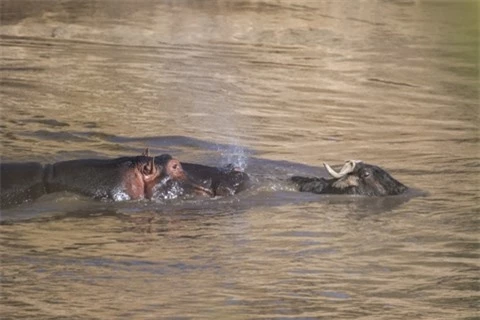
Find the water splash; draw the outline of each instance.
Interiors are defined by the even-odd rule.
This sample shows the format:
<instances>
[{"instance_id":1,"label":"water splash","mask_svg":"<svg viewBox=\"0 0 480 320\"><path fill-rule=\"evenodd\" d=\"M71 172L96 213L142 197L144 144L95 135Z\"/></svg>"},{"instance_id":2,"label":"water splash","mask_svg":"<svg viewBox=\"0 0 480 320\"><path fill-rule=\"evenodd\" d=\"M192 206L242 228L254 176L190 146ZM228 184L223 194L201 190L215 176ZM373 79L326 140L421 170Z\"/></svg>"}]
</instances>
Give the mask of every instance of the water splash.
<instances>
[{"instance_id":1,"label":"water splash","mask_svg":"<svg viewBox=\"0 0 480 320\"><path fill-rule=\"evenodd\" d=\"M130 196L121 189L117 188L113 190L113 192L112 197L114 201L126 201L131 200Z\"/></svg>"},{"instance_id":2,"label":"water splash","mask_svg":"<svg viewBox=\"0 0 480 320\"><path fill-rule=\"evenodd\" d=\"M156 194L154 198L156 200L171 200L175 199L184 194L184 189L177 185L174 185L173 187L160 194Z\"/></svg>"},{"instance_id":3,"label":"water splash","mask_svg":"<svg viewBox=\"0 0 480 320\"><path fill-rule=\"evenodd\" d=\"M226 148L219 148L219 152L221 155L221 166L231 165L230 164L237 168L241 170L245 170L248 164L248 154L245 148L237 144L233 144Z\"/></svg>"},{"instance_id":4,"label":"water splash","mask_svg":"<svg viewBox=\"0 0 480 320\"><path fill-rule=\"evenodd\" d=\"M158 200L162 201L163 200L170 200L175 199L184 194L184 189L175 181L170 180L168 177L161 180L156 186L153 191L152 200L156 201Z\"/></svg>"}]
</instances>

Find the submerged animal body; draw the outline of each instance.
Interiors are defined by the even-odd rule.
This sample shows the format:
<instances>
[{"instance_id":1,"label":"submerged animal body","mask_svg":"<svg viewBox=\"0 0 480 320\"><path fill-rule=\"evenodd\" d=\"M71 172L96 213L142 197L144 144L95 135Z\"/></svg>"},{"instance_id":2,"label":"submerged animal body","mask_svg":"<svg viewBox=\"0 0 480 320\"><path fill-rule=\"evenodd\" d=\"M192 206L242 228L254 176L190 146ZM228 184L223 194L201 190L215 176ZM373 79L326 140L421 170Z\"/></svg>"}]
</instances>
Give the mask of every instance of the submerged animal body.
<instances>
[{"instance_id":1,"label":"submerged animal body","mask_svg":"<svg viewBox=\"0 0 480 320\"><path fill-rule=\"evenodd\" d=\"M97 199L127 200L150 199L154 196L155 191L160 185L164 185L174 181L190 186L192 190L200 190L208 193L208 189L196 185L189 180L183 169L179 160L173 158L169 155L164 155L154 158L147 155L132 157L124 157L113 159L88 159L64 161L45 165L36 162L20 163L0 163L0 202L1 208L33 200L45 194L56 192L67 191L91 197Z\"/></svg>"},{"instance_id":2,"label":"submerged animal body","mask_svg":"<svg viewBox=\"0 0 480 320\"><path fill-rule=\"evenodd\" d=\"M44 165L36 162L18 163L0 163L0 207L5 207L33 200L45 194L66 191L91 197L95 199L109 199L117 201L147 199L163 199L187 195L220 196L232 195L244 189L248 186L249 179L247 174L230 166L220 168L190 163L183 163L167 154L155 157L148 156L148 148L141 156L110 159L85 159L65 161Z\"/></svg>"},{"instance_id":3,"label":"submerged animal body","mask_svg":"<svg viewBox=\"0 0 480 320\"><path fill-rule=\"evenodd\" d=\"M324 164L327 172L333 177L329 179L313 177L308 177L294 176L290 178L292 182L296 184L300 192L310 192L320 194L340 194L351 195L374 196L381 196L398 195L404 193L409 188L404 185L395 179L387 172L378 166L369 164L356 160L348 160L339 172L334 171L328 164Z\"/></svg>"},{"instance_id":4,"label":"submerged animal body","mask_svg":"<svg viewBox=\"0 0 480 320\"><path fill-rule=\"evenodd\" d=\"M64 191L76 193L98 199L110 199L115 201L149 199L165 199L183 196L200 195L209 197L234 195L250 187L249 175L231 165L224 167L212 167L200 164L181 162L167 154L155 157L148 156L148 148L142 155L133 157L124 157L113 159L86 159L65 161L44 165L36 162L18 163L0 163L0 207L6 207L35 199L45 194ZM374 196L399 195L409 189L380 167L353 160L349 160L338 173L325 163L325 167L332 178L328 179L324 178L295 176L290 178L300 191L322 194L336 194Z\"/></svg>"}]
</instances>

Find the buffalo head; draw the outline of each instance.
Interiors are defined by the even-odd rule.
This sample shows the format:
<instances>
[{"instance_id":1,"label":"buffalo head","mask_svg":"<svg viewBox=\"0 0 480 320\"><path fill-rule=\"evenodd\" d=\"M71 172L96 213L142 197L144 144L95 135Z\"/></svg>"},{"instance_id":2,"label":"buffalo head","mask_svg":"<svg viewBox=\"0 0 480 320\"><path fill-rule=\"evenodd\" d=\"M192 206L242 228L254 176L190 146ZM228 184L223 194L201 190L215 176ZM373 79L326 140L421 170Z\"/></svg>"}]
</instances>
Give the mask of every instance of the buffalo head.
<instances>
[{"instance_id":1,"label":"buffalo head","mask_svg":"<svg viewBox=\"0 0 480 320\"><path fill-rule=\"evenodd\" d=\"M397 195L405 192L408 188L404 185L395 179L387 172L380 167L362 162L358 160L348 160L338 173L325 163L324 165L327 171L332 178L328 179L322 178L317 178L301 177L295 176L290 179L298 186L300 191L317 193L322 194L342 194L372 196L380 196Z\"/></svg>"}]
</instances>

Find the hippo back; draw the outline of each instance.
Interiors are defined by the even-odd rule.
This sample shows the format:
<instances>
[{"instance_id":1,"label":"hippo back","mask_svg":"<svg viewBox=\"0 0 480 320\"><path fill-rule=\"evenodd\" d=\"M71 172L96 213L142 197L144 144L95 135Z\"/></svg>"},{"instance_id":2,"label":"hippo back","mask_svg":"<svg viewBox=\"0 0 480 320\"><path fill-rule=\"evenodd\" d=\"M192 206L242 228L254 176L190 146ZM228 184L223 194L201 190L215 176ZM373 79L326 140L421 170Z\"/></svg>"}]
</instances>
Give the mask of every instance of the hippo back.
<instances>
[{"instance_id":1,"label":"hippo back","mask_svg":"<svg viewBox=\"0 0 480 320\"><path fill-rule=\"evenodd\" d=\"M40 163L34 162L29 162L25 163L0 163L0 207L6 207L35 199L45 194L45 189L43 181L44 177L44 168Z\"/></svg>"}]
</instances>

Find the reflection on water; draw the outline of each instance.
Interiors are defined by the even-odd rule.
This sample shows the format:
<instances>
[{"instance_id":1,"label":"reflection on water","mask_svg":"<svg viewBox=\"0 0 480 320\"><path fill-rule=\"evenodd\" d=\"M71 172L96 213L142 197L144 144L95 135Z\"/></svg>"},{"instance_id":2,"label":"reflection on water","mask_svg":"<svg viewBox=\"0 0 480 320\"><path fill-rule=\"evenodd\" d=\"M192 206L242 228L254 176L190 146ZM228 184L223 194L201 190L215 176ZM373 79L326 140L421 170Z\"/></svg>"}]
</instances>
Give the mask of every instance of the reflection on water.
<instances>
[{"instance_id":1,"label":"reflection on water","mask_svg":"<svg viewBox=\"0 0 480 320\"><path fill-rule=\"evenodd\" d=\"M237 163L253 176L256 188L227 199L124 203L96 202L68 194L48 195L34 203L3 211L0 229L2 318L166 318L278 318L433 319L472 318L478 316L478 272L479 146L478 1L472 1L161 1L4 1L0 2L1 74L0 80L2 161L40 161L44 163L77 158L110 157L139 154L147 145L155 154L170 153L184 161L211 164ZM292 192L283 179L293 174L319 175L321 162L340 163L347 159L359 159L382 166L407 185L428 192L428 196L378 199L328 197Z\"/></svg>"}]
</instances>

